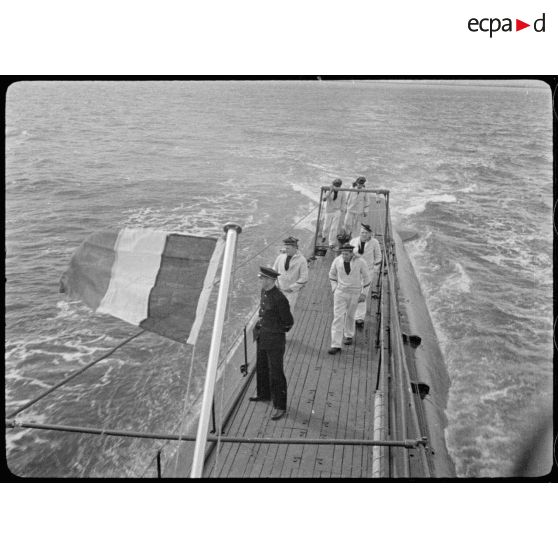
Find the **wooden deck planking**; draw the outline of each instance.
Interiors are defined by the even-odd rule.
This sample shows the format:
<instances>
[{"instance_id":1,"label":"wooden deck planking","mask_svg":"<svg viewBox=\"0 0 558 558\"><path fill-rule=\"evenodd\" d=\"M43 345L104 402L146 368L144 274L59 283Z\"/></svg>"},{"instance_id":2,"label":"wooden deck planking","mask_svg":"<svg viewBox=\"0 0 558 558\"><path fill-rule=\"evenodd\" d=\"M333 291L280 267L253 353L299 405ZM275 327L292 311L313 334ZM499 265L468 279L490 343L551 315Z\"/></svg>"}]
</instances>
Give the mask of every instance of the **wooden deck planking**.
<instances>
[{"instance_id":1,"label":"wooden deck planking","mask_svg":"<svg viewBox=\"0 0 558 558\"><path fill-rule=\"evenodd\" d=\"M313 367L319 360L319 352L320 340L326 332L321 328L316 326L313 292L323 289L322 273L312 273L309 285L300 293L295 312L295 320L304 327L298 329L294 328L292 339L288 341L285 364L289 395L287 416L285 420L279 421L278 427L282 427L282 437L297 437L307 434L309 418L305 413L304 384ZM277 445L274 452L268 451L265 462L260 475L277 477L282 475L282 470L290 465L287 461L300 452L300 446Z\"/></svg>"},{"instance_id":2,"label":"wooden deck planking","mask_svg":"<svg viewBox=\"0 0 558 558\"><path fill-rule=\"evenodd\" d=\"M223 475L227 476L231 476L229 472L230 468L235 462L238 464L247 459L254 445L252 444L227 444L221 446L219 454L215 451L212 456L211 462L213 463L212 476L219 477ZM224 435L231 436L241 436L248 437L253 435L253 426L259 422L259 418L255 408L246 405L247 399L244 399L239 407L237 412L231 417L230 424ZM234 476L238 476L238 466Z\"/></svg>"},{"instance_id":3,"label":"wooden deck planking","mask_svg":"<svg viewBox=\"0 0 558 558\"><path fill-rule=\"evenodd\" d=\"M312 300L313 315L307 317L312 320L316 338L313 344L312 354L313 358L301 390L301 398L298 412L307 422L306 438L319 438L325 403L325 397L329 388L333 366L339 355L332 356L327 353L330 343L330 329L332 316L331 305L331 292L328 277L328 271L332 258L327 256L319 261L319 267L316 271L320 276L320 282L319 289L313 289ZM298 446L299 460L291 466L291 476L298 476L302 473L306 476L311 476L306 472L313 467L317 446Z\"/></svg>"},{"instance_id":4,"label":"wooden deck planking","mask_svg":"<svg viewBox=\"0 0 558 558\"><path fill-rule=\"evenodd\" d=\"M341 402L341 395L347 367L347 361L353 359L353 353L345 347L333 357L325 352L326 363L331 362L327 381L325 373L321 391L317 393L317 403L315 403L316 426L319 430L319 438L336 438ZM320 477L322 472L333 468L333 458L335 447L330 445L323 446L317 445L304 447L303 463L307 463L308 474L304 476Z\"/></svg>"},{"instance_id":5,"label":"wooden deck planking","mask_svg":"<svg viewBox=\"0 0 558 558\"><path fill-rule=\"evenodd\" d=\"M320 362L323 357L323 351L319 348L323 347L328 334L327 327L316 327L314 318L307 321L312 324L307 330L307 336L299 348L298 360L293 363L293 368L300 371L293 392L291 410L288 418L292 420L292 428L298 429L290 432L293 437L313 437L311 429L311 402L315 394L316 386L312 387L307 383L307 379L320 374L321 370ZM277 453L278 458L271 471L271 475L281 475L290 476L291 468L297 469L302 453L302 446L297 445L279 447Z\"/></svg>"},{"instance_id":6,"label":"wooden deck planking","mask_svg":"<svg viewBox=\"0 0 558 558\"><path fill-rule=\"evenodd\" d=\"M269 449L270 445L252 444L228 444L231 446L242 447L246 448L239 457L239 462L235 464L235 469L234 476L253 476L257 461L261 457L262 453L267 453ZM257 412L251 420L257 421L260 425L260 429L254 431L253 427L251 435L262 437L265 432L266 437L270 437L273 424L273 422L269 424L269 416L271 413L271 408L270 404L248 402L247 397L242 403L239 413L250 413L250 409ZM293 341L304 332L304 328L309 325L304 321L299 319L295 310L295 324L292 331L292 339L287 339L287 347L291 346ZM244 427L235 428L235 422L233 419L228 434L232 435L249 436L248 432ZM255 377L254 377L247 391L248 397L255 393ZM301 297L303 291L299 297L297 304L298 307L304 307L304 301ZM228 467L232 466L234 462L234 458L226 463ZM286 359L286 369L288 372L288 359ZM293 390L289 385L289 391ZM228 473L228 477L233 473Z\"/></svg>"},{"instance_id":7,"label":"wooden deck planking","mask_svg":"<svg viewBox=\"0 0 558 558\"><path fill-rule=\"evenodd\" d=\"M307 437L310 419L307 395L305 389L306 379L310 376L315 374L321 360L320 349L327 335L327 331L317 313L321 313L321 296L315 296L329 286L324 280L322 269L312 274L311 284L303 291L306 303L302 305L302 311L298 315L298 319L304 321L307 325L305 333L297 347L296 355L293 351L294 358L288 361L292 379L296 377L291 393L291 401L289 415L287 425L298 430L290 432L293 437ZM274 476L289 476L291 467L297 468L301 452L301 445L279 447L277 453L277 459L270 472ZM317 259L314 263L314 267L321 267L322 262Z\"/></svg>"},{"instance_id":8,"label":"wooden deck planking","mask_svg":"<svg viewBox=\"0 0 558 558\"><path fill-rule=\"evenodd\" d=\"M358 406L358 393L356 389L361 375L368 375L367 364L368 340L366 336L368 329L356 330L353 360L346 369L341 399L350 402L341 408L336 435L339 438L359 438L364 437L364 433L356 422L356 410ZM354 452L354 446L336 446L334 452L334 467L332 472L335 476L348 477L361 474L360 467L356 470L353 460ZM367 397L373 398L373 394L366 394ZM367 316L366 325L369 318Z\"/></svg>"},{"instance_id":9,"label":"wooden deck planking","mask_svg":"<svg viewBox=\"0 0 558 558\"><path fill-rule=\"evenodd\" d=\"M355 353L355 365L352 369L349 397L349 401L354 403L348 405L344 436L350 438L364 438L364 432L361 425L357 420L357 411L359 407L365 401L359 401L359 386L361 377L370 375L372 373L368 369L368 363L369 341L366 336L368 327L360 331L362 334L362 341L365 345L360 353L360 358L357 362L357 356ZM340 474L344 477L360 476L362 472L360 460L358 458L358 449L354 446L343 446L342 470ZM350 428L351 423L355 428Z\"/></svg>"}]
</instances>

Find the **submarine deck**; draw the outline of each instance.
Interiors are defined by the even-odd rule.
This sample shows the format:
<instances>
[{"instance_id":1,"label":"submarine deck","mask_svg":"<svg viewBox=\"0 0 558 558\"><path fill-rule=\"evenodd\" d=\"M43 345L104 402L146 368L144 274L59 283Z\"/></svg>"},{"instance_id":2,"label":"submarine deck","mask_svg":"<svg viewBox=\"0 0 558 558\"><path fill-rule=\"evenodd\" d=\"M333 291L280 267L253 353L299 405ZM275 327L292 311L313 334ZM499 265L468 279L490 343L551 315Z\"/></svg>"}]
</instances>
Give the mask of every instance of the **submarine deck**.
<instances>
[{"instance_id":1,"label":"submarine deck","mask_svg":"<svg viewBox=\"0 0 558 558\"><path fill-rule=\"evenodd\" d=\"M309 282L299 295L294 311L295 325L288 335L284 363L288 387L287 416L279 421L271 421L273 410L271 403L249 401L248 397L255 394L255 374L239 403L233 411L222 434L227 437L296 439L298 443L236 443L216 444L206 460L204 477L250 478L369 478L373 476L373 446L356 444L350 445L336 444L330 440L372 440L374 430L374 404L380 366L380 348L378 344L381 300L370 298L364 327L356 330L353 344L335 355L329 355L333 300L327 273L335 254L328 249L327 254L309 261ZM375 236L383 247L385 224L385 204L377 197L376 208L369 213L368 220ZM386 276L382 274L384 306L389 287ZM405 450L390 447L389 454L401 458ZM303 444L304 439L324 439L324 444ZM413 463L413 454L408 453L411 470L422 476ZM388 319L383 321L384 336L388 337L390 324ZM390 472L381 476L388 476L395 471L390 464Z\"/></svg>"}]
</instances>

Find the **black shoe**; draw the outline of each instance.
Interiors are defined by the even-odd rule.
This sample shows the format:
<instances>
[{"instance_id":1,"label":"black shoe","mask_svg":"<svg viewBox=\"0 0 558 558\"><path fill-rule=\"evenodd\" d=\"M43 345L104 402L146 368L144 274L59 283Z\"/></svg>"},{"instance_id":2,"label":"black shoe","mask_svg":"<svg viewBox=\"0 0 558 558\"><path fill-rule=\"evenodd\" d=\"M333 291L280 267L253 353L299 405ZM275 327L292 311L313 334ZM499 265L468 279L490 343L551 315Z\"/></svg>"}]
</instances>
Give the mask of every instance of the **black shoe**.
<instances>
[{"instance_id":1,"label":"black shoe","mask_svg":"<svg viewBox=\"0 0 558 558\"><path fill-rule=\"evenodd\" d=\"M272 415L271 420L275 420L274 421L281 419L286 413L286 410L278 409L277 408L275 414Z\"/></svg>"},{"instance_id":2,"label":"black shoe","mask_svg":"<svg viewBox=\"0 0 558 558\"><path fill-rule=\"evenodd\" d=\"M249 398L249 401L254 402L266 401L270 401L270 399L259 396L254 396Z\"/></svg>"},{"instance_id":3,"label":"black shoe","mask_svg":"<svg viewBox=\"0 0 558 558\"><path fill-rule=\"evenodd\" d=\"M352 345L353 341L353 339L349 337L347 337L346 339L345 337L344 344L347 345Z\"/></svg>"},{"instance_id":4,"label":"black shoe","mask_svg":"<svg viewBox=\"0 0 558 558\"><path fill-rule=\"evenodd\" d=\"M356 324L357 328L363 328L364 326L364 320L356 320Z\"/></svg>"},{"instance_id":5,"label":"black shoe","mask_svg":"<svg viewBox=\"0 0 558 558\"><path fill-rule=\"evenodd\" d=\"M335 347L331 347L328 351L329 354L335 354L341 351L341 348Z\"/></svg>"}]
</instances>

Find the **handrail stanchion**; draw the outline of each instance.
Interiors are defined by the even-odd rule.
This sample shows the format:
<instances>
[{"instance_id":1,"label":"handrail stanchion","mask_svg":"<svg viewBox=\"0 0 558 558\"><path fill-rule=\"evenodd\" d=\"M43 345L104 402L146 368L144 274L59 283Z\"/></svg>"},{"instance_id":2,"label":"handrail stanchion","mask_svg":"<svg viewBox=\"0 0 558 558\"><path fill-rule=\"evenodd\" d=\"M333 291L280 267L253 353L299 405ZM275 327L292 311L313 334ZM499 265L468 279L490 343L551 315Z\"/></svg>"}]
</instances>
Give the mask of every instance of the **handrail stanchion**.
<instances>
[{"instance_id":1,"label":"handrail stanchion","mask_svg":"<svg viewBox=\"0 0 558 558\"><path fill-rule=\"evenodd\" d=\"M213 398L220 346L231 274L237 236L242 230L239 225L229 223L224 226L227 235L217 303L207 367L202 404L199 421L191 473L191 478L198 478L202 476L208 432L209 420Z\"/></svg>"},{"instance_id":2,"label":"handrail stanchion","mask_svg":"<svg viewBox=\"0 0 558 558\"><path fill-rule=\"evenodd\" d=\"M317 217L315 234L314 239L313 245L312 256L315 256L317 241L320 225L321 214L323 199L323 190L324 189L320 188L320 196L318 208L318 213Z\"/></svg>"},{"instance_id":3,"label":"handrail stanchion","mask_svg":"<svg viewBox=\"0 0 558 558\"><path fill-rule=\"evenodd\" d=\"M162 478L161 471L161 451L160 449L157 453L156 457L157 467L157 478L160 479Z\"/></svg>"},{"instance_id":4,"label":"handrail stanchion","mask_svg":"<svg viewBox=\"0 0 558 558\"><path fill-rule=\"evenodd\" d=\"M385 194L385 225L384 240L384 244L387 245L388 237L388 233L389 211L389 189ZM389 240L390 240L391 243L391 237Z\"/></svg>"}]
</instances>

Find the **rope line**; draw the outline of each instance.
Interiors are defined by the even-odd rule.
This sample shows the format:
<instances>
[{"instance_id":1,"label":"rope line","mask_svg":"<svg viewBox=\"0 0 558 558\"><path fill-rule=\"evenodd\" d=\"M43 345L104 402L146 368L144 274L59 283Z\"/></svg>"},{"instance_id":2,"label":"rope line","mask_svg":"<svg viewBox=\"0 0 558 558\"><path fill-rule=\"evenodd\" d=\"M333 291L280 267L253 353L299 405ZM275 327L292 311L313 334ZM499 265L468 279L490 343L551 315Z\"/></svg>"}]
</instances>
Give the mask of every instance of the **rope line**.
<instances>
[{"instance_id":1,"label":"rope line","mask_svg":"<svg viewBox=\"0 0 558 558\"><path fill-rule=\"evenodd\" d=\"M118 349L134 339L145 333L144 329L125 340L109 351L85 366L76 372L65 378L41 394L8 415L7 418L10 419L14 417L42 399L54 391L67 383L94 365L103 360L112 354Z\"/></svg>"},{"instance_id":2,"label":"rope line","mask_svg":"<svg viewBox=\"0 0 558 558\"><path fill-rule=\"evenodd\" d=\"M193 345L189 371L187 384L186 393L184 397L184 402L179 424L179 434L178 441L185 439L183 436L184 427L186 420L186 418L190 410L188 405L189 401L189 396L192 374L193 376L193 368L196 345ZM174 475L176 478L178 467L179 457L181 448L177 447L176 454L174 469Z\"/></svg>"}]
</instances>

